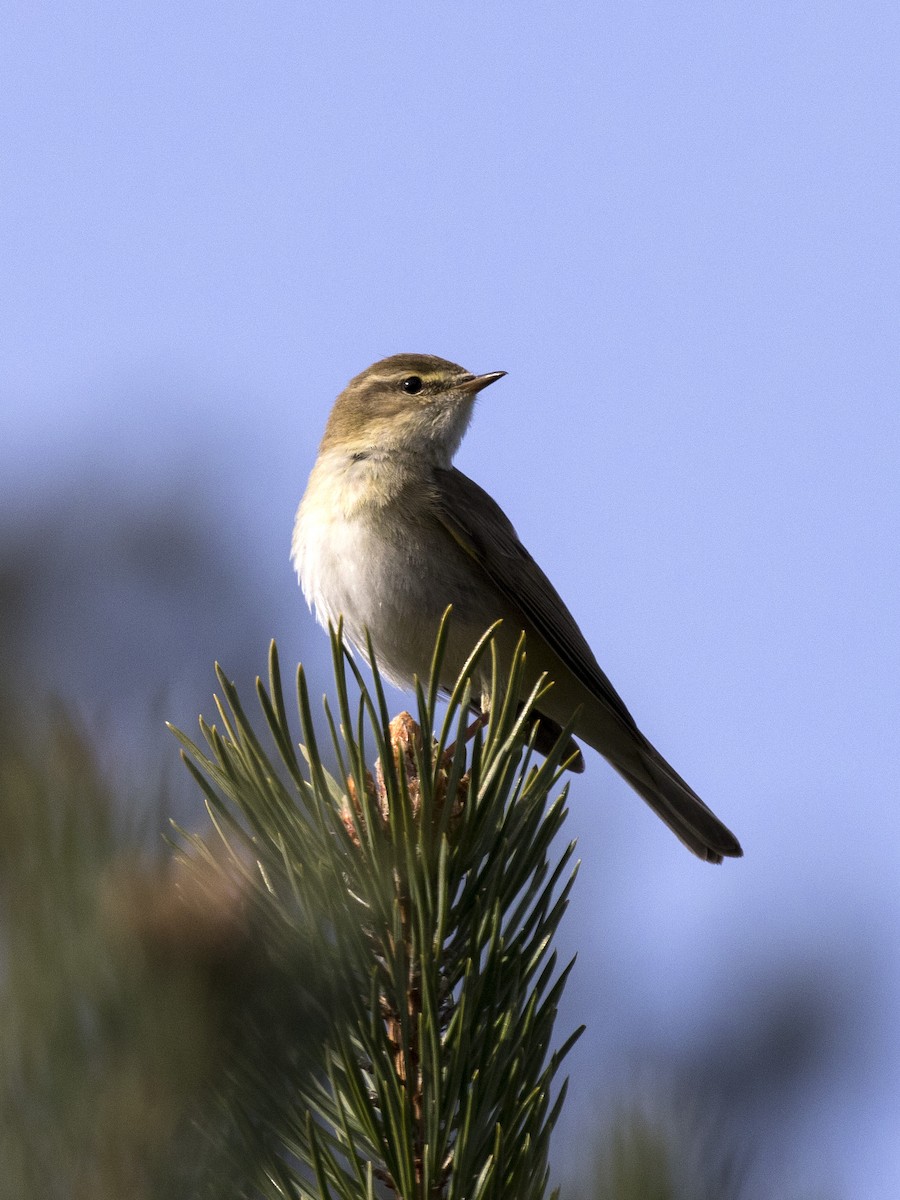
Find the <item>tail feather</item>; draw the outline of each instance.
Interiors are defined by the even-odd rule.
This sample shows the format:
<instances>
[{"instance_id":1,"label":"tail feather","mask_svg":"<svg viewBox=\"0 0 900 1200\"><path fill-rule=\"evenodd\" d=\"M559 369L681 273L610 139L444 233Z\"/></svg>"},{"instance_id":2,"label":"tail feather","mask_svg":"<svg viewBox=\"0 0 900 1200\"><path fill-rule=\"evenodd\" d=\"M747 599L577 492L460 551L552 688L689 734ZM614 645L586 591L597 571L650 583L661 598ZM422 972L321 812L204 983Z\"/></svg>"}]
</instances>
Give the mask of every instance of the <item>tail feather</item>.
<instances>
[{"instance_id":1,"label":"tail feather","mask_svg":"<svg viewBox=\"0 0 900 1200\"><path fill-rule=\"evenodd\" d=\"M612 761L614 767L689 849L703 860L713 863L721 863L724 857L741 857L743 852L738 840L656 750L649 742L643 741L639 762L631 761L626 765Z\"/></svg>"},{"instance_id":2,"label":"tail feather","mask_svg":"<svg viewBox=\"0 0 900 1200\"><path fill-rule=\"evenodd\" d=\"M701 859L713 863L721 863L725 857L741 857L743 852L737 839L662 756L633 723L611 716L607 708L596 705L588 708L576 725L575 735L598 751L646 802L685 845ZM536 743L537 750L547 753L563 730L555 711L551 718L542 707ZM575 740L571 738L569 749L572 755L569 768L576 771L584 770L584 762Z\"/></svg>"}]
</instances>

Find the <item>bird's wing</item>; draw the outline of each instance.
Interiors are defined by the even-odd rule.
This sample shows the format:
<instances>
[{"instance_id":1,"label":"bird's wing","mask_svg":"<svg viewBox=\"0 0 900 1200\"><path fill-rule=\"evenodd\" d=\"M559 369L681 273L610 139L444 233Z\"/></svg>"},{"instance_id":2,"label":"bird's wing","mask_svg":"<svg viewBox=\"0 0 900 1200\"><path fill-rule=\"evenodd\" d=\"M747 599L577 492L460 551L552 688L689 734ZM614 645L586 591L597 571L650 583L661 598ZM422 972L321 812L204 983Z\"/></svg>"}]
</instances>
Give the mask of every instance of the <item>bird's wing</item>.
<instances>
[{"instance_id":1,"label":"bird's wing","mask_svg":"<svg viewBox=\"0 0 900 1200\"><path fill-rule=\"evenodd\" d=\"M455 468L436 470L433 498L435 516L460 546L474 559L514 610L522 616L525 629L530 626L540 634L580 683L630 728L636 730L636 725L624 703L599 665L574 619L551 583L520 541L511 523L497 504L483 489Z\"/></svg>"}]
</instances>

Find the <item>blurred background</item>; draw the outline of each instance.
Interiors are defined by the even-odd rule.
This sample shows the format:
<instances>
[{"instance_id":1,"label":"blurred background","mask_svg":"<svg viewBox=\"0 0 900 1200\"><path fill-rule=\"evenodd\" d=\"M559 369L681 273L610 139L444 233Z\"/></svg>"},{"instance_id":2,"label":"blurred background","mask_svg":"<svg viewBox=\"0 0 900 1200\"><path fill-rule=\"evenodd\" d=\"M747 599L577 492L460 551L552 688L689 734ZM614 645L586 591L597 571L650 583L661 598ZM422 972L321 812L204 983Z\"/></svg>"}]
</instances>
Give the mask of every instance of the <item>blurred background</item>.
<instances>
[{"instance_id":1,"label":"blurred background","mask_svg":"<svg viewBox=\"0 0 900 1200\"><path fill-rule=\"evenodd\" d=\"M898 704L898 170L900 10L893 4L480 4L148 3L72 0L44 6L13 2L2 15L0 470L0 679L7 711L24 717L54 696L73 708L120 779L123 805L159 804L198 829L205 817L162 722L190 729L210 705L216 659L248 696L270 640L328 687L328 643L310 618L288 561L292 521L332 399L352 375L387 353L418 350L510 376L483 397L457 463L497 497L574 612L599 659L648 734L740 837L747 857L714 870L697 863L596 756L572 786L570 823L583 864L561 949L579 956L558 1028L589 1024L569 1063L571 1090L556 1142L556 1175L576 1181L600 1169L583 1148L621 1106L701 1132L711 1162L741 1154L747 1197L895 1197L900 1191L900 988L896 756Z\"/></svg>"}]
</instances>

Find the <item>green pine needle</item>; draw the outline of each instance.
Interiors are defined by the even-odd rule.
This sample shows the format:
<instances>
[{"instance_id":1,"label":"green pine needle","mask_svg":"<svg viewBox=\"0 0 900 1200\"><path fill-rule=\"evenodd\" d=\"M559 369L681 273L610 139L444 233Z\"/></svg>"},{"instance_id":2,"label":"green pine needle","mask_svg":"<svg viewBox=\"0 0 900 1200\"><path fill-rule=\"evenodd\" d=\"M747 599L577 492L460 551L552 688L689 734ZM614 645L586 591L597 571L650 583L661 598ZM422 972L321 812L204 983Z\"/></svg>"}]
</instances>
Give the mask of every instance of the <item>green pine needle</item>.
<instances>
[{"instance_id":1,"label":"green pine needle","mask_svg":"<svg viewBox=\"0 0 900 1200\"><path fill-rule=\"evenodd\" d=\"M546 1193L548 1141L562 1101L555 1076L577 1033L551 1054L553 1025L568 969L557 971L551 945L574 880L573 845L555 850L565 811L565 791L550 802L563 770L569 730L543 762L534 762L535 705L541 686L519 707L525 648L521 644L486 726L466 740L476 672L487 654L499 672L492 631L485 633L466 665L439 720L439 674L447 638L447 618L436 643L430 678L416 685L416 718L391 722L378 672L369 687L336 630L331 638L337 702L323 707L336 776L324 768L304 671L297 671L297 709L303 745L299 756L285 703L276 647L270 649L268 685L256 681L265 739L254 730L234 686L218 668L217 726L200 723L205 749L175 730L227 854L203 858L239 875L259 918L259 936L278 947L295 936L309 968L300 986L332 1012L284 1104L267 1112L271 1142L281 1148L278 1171L259 1183L264 1195L360 1197L393 1194L409 1200L542 1199Z\"/></svg>"}]
</instances>

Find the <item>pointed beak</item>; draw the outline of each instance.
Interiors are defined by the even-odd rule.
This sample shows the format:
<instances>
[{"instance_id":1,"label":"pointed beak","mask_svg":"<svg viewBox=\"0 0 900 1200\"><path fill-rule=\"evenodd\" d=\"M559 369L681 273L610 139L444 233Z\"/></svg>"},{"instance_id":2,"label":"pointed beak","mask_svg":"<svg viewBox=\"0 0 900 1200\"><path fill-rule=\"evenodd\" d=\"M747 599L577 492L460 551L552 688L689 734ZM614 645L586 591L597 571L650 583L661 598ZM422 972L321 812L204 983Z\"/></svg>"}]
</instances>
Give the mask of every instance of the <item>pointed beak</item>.
<instances>
[{"instance_id":1,"label":"pointed beak","mask_svg":"<svg viewBox=\"0 0 900 1200\"><path fill-rule=\"evenodd\" d=\"M506 371L498 371L490 373L466 378L456 385L458 390L474 394L479 392L488 386L506 375Z\"/></svg>"}]
</instances>

